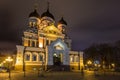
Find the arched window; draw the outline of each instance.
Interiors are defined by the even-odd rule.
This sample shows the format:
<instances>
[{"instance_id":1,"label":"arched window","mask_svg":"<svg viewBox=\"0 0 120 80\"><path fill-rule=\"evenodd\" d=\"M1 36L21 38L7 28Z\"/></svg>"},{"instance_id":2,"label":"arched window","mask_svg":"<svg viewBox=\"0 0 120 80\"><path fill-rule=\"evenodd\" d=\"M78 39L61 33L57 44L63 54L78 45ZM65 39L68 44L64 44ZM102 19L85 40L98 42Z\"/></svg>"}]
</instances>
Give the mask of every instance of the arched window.
<instances>
[{"instance_id":1,"label":"arched window","mask_svg":"<svg viewBox=\"0 0 120 80\"><path fill-rule=\"evenodd\" d=\"M33 27L33 22L31 22L31 27Z\"/></svg>"},{"instance_id":2,"label":"arched window","mask_svg":"<svg viewBox=\"0 0 120 80\"><path fill-rule=\"evenodd\" d=\"M30 40L28 40L28 46L30 46Z\"/></svg>"},{"instance_id":3,"label":"arched window","mask_svg":"<svg viewBox=\"0 0 120 80\"><path fill-rule=\"evenodd\" d=\"M33 27L37 26L37 23L35 22L33 22Z\"/></svg>"},{"instance_id":4,"label":"arched window","mask_svg":"<svg viewBox=\"0 0 120 80\"><path fill-rule=\"evenodd\" d=\"M32 47L35 47L35 43L36 42L32 41Z\"/></svg>"},{"instance_id":5,"label":"arched window","mask_svg":"<svg viewBox=\"0 0 120 80\"><path fill-rule=\"evenodd\" d=\"M39 45L38 40L36 43L36 47L40 46Z\"/></svg>"},{"instance_id":6,"label":"arched window","mask_svg":"<svg viewBox=\"0 0 120 80\"><path fill-rule=\"evenodd\" d=\"M43 61L43 55L41 53L39 56L39 61Z\"/></svg>"},{"instance_id":7,"label":"arched window","mask_svg":"<svg viewBox=\"0 0 120 80\"><path fill-rule=\"evenodd\" d=\"M25 61L30 61L30 54L25 54Z\"/></svg>"},{"instance_id":8,"label":"arched window","mask_svg":"<svg viewBox=\"0 0 120 80\"><path fill-rule=\"evenodd\" d=\"M49 45L49 40L46 40L46 45Z\"/></svg>"},{"instance_id":9,"label":"arched window","mask_svg":"<svg viewBox=\"0 0 120 80\"><path fill-rule=\"evenodd\" d=\"M33 54L32 57L32 61L37 61L37 54Z\"/></svg>"},{"instance_id":10,"label":"arched window","mask_svg":"<svg viewBox=\"0 0 120 80\"><path fill-rule=\"evenodd\" d=\"M74 56L72 54L70 57L70 62L74 62Z\"/></svg>"},{"instance_id":11,"label":"arched window","mask_svg":"<svg viewBox=\"0 0 120 80\"><path fill-rule=\"evenodd\" d=\"M75 56L75 62L79 62L79 57L77 56Z\"/></svg>"},{"instance_id":12,"label":"arched window","mask_svg":"<svg viewBox=\"0 0 120 80\"><path fill-rule=\"evenodd\" d=\"M30 26L32 26L32 22L30 20L29 25Z\"/></svg>"}]
</instances>

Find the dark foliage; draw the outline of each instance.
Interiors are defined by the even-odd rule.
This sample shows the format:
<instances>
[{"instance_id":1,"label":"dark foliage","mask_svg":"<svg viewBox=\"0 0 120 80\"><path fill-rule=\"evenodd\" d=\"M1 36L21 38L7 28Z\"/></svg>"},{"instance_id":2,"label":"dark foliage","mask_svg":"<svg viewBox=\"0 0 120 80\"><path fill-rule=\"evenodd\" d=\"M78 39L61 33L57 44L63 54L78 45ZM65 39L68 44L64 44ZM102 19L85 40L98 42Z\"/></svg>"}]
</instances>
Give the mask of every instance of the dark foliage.
<instances>
[{"instance_id":1,"label":"dark foliage","mask_svg":"<svg viewBox=\"0 0 120 80\"><path fill-rule=\"evenodd\" d=\"M120 40L116 42L111 44L112 43L108 43L96 44L92 45L88 48L84 50L85 54L84 53L85 56L84 57L85 61L84 59L85 63L89 60L93 61L97 60L100 61L101 65L103 65L103 64L107 66L108 66L112 63L115 63L115 65L120 67Z\"/></svg>"}]
</instances>

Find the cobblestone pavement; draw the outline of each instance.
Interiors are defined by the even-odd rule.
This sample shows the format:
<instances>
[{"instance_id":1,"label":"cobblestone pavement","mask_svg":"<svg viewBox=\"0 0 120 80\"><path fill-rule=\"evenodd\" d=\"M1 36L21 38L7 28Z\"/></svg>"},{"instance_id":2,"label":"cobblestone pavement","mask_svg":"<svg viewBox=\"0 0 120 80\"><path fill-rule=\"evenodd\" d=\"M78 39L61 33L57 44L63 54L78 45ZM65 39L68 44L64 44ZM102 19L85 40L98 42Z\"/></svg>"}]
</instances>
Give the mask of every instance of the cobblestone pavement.
<instances>
[{"instance_id":1,"label":"cobblestone pavement","mask_svg":"<svg viewBox=\"0 0 120 80\"><path fill-rule=\"evenodd\" d=\"M8 78L9 74L7 73L0 73L0 80L120 80L120 73L110 73L112 72L100 73L88 72L84 72L84 74L79 72L46 72L42 73L44 74L44 76L40 76L40 74L38 78L38 73L36 72L26 72L26 77L24 77L24 73L22 72L12 72L11 74L11 78L10 79Z\"/></svg>"}]
</instances>

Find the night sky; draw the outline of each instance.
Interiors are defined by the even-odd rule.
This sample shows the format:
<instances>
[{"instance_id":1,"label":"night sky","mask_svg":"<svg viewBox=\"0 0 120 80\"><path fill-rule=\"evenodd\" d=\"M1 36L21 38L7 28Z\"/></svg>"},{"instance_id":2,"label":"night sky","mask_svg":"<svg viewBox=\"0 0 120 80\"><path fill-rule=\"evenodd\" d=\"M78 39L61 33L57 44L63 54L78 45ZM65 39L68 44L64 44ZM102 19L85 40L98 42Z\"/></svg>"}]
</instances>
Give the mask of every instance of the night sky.
<instances>
[{"instance_id":1,"label":"night sky","mask_svg":"<svg viewBox=\"0 0 120 80\"><path fill-rule=\"evenodd\" d=\"M40 15L44 12L46 11L47 5L47 1L51 2L50 3L50 11L54 16L56 21L60 21L58 20L63 16L64 18L67 22L68 23L67 32L69 36L73 41L72 42L72 46L73 50L82 50L90 46L91 44L96 43L103 43L114 42L118 40L120 40L120 0L0 0L0 49L15 49L15 45L17 44L21 44L21 41L22 31L27 27L28 23L28 19L29 13L31 13L32 12L34 8L34 5L37 1L38 5L38 11Z\"/></svg>"}]
</instances>

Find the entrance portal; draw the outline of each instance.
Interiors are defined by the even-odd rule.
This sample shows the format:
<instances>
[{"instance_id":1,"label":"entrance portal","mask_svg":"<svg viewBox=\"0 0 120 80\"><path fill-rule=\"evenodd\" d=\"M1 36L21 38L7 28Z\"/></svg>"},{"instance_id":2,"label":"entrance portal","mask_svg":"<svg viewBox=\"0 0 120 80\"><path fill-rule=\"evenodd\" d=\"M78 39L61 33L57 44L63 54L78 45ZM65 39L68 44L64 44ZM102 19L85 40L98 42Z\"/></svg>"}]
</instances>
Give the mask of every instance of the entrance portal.
<instances>
[{"instance_id":1,"label":"entrance portal","mask_svg":"<svg viewBox=\"0 0 120 80\"><path fill-rule=\"evenodd\" d=\"M61 54L58 54L54 53L53 58L53 64L57 66L60 66L62 64L61 59Z\"/></svg>"},{"instance_id":2,"label":"entrance portal","mask_svg":"<svg viewBox=\"0 0 120 80\"><path fill-rule=\"evenodd\" d=\"M61 39L59 38L57 39L50 44L47 48L48 50L47 54L48 58L46 64L47 62L47 66L48 65L56 67L53 65L59 65L60 67L65 66L69 66L70 65L69 58L69 51L70 53L68 46L67 47L66 43L63 43L65 42Z\"/></svg>"}]
</instances>

